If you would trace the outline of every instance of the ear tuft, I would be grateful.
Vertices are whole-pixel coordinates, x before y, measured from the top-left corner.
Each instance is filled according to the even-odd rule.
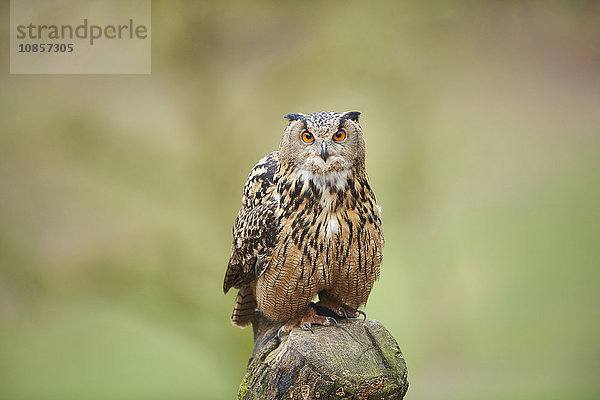
[[[343,117],[344,119],[348,119],[358,123],[359,116],[361,113],[357,111],[350,111],[345,113],[344,112]]]
[[[290,122],[305,118],[304,117],[304,115],[300,113],[292,113],[284,116],[284,118],[288,119]]]

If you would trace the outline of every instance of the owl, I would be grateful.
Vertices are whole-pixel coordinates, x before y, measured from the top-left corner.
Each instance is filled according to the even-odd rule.
[[[362,130],[358,122],[359,112],[352,111],[347,113],[326,112],[287,114],[289,123],[284,133],[279,150],[264,157],[251,169],[244,187],[241,208],[233,226],[233,242],[223,287],[225,294],[232,287],[239,290],[231,319],[234,325],[246,327],[258,312],[273,322],[281,324],[283,332],[299,326],[312,331],[311,324],[330,325],[337,322],[330,316],[357,317],[364,313],[358,308],[365,304],[375,281],[379,277],[384,241],[381,226],[381,215],[365,170],[365,147]],[[319,296],[316,304],[311,301]],[[328,308],[332,313],[321,311]]]

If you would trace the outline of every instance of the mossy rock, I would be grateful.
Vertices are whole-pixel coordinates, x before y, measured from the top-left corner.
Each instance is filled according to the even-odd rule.
[[[276,337],[276,326],[260,329],[255,326],[255,350],[238,394],[239,399],[402,399],[408,388],[406,363],[396,341],[380,322],[373,320],[341,320],[338,326],[313,326],[314,333],[297,328],[293,329],[289,334],[282,334],[281,341]]]

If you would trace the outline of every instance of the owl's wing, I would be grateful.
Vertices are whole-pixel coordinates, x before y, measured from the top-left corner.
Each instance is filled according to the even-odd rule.
[[[275,215],[278,205],[278,201],[273,194],[275,189],[274,177],[278,167],[278,152],[273,152],[259,161],[250,172],[244,188],[241,208],[234,224],[232,250],[224,281],[223,289],[225,293],[232,287],[238,288],[255,280],[266,265],[266,260],[270,255],[275,243],[279,228]]]

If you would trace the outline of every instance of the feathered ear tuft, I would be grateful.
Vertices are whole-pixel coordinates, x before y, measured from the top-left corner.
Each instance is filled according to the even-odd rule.
[[[357,111],[350,111],[345,113],[344,113],[342,118],[344,119],[348,119],[358,123],[359,116],[361,113]]]
[[[295,121],[300,119],[304,119],[304,114],[298,113],[292,113],[284,116],[284,118],[288,119],[290,122]]]

